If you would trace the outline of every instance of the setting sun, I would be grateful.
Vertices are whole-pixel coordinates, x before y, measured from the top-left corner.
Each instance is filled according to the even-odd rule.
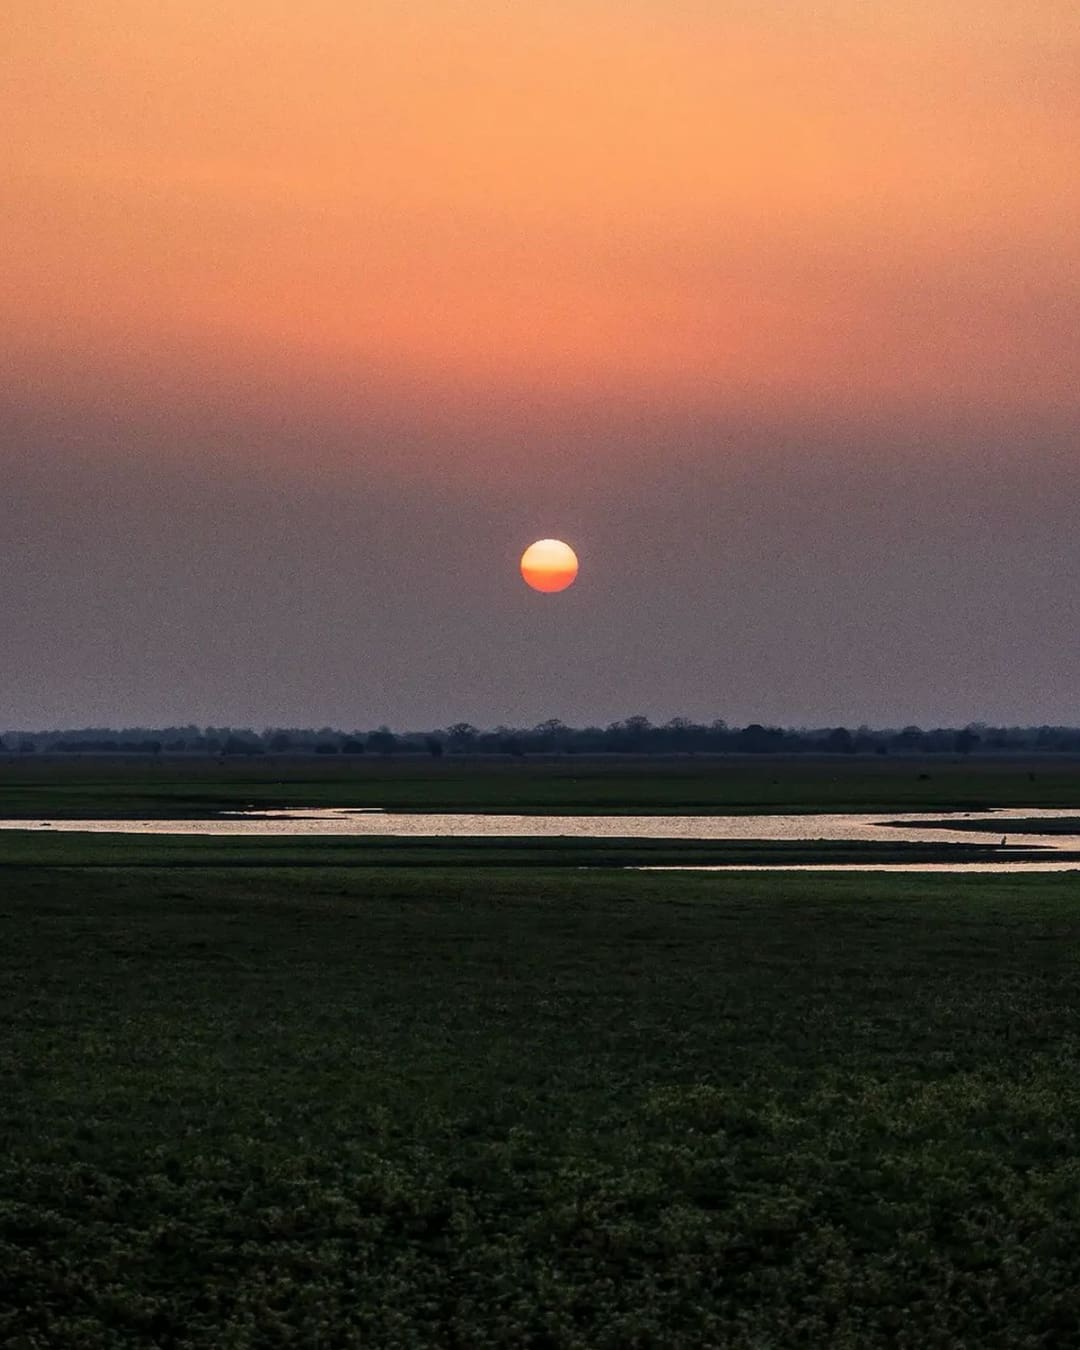
[[[551,593],[562,591],[573,583],[578,573],[578,560],[574,550],[562,541],[551,539],[542,539],[527,547],[521,559],[520,566],[522,577],[529,586],[540,592]]]

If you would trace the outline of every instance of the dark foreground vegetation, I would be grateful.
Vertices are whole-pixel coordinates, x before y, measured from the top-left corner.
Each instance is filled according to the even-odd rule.
[[[189,757],[14,755],[0,758],[0,818],[196,818],[244,808],[321,807],[374,807],[413,811],[483,811],[550,814],[694,814],[975,810],[987,807],[1080,807],[1080,756],[927,757],[821,756],[614,757],[554,756],[516,761],[480,757],[336,756]]]
[[[5,871],[36,867],[124,868],[290,868],[323,869],[447,867],[478,869],[539,866],[556,869],[733,866],[833,866],[898,864],[1038,862],[1046,859],[1044,850],[1018,843],[1007,846],[961,843],[921,844],[901,841],[675,840],[632,838],[552,838],[336,836],[242,838],[234,836],[15,831],[0,832],[0,853]],[[1053,861],[1080,865],[1080,852],[1054,852]]]
[[[34,867],[5,867],[0,843],[0,1271],[0,1344],[7,1348],[260,1350],[264,1347],[527,1347],[590,1350],[821,1347],[1074,1347],[1080,1337],[1080,892],[1076,878],[703,876],[533,869],[269,867]]]

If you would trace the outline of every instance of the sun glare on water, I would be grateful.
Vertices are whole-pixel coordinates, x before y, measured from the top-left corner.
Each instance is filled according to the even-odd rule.
[[[565,543],[554,539],[542,539],[529,546],[522,555],[520,566],[522,577],[531,588],[541,592],[552,593],[564,590],[573,583],[578,573],[578,560],[574,550]]]

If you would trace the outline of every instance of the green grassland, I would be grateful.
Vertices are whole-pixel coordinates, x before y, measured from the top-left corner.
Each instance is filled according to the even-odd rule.
[[[485,759],[357,756],[195,758],[129,756],[97,757],[28,755],[0,758],[0,817],[29,818],[201,817],[223,810],[316,806],[384,807],[389,809],[553,813],[744,813],[753,812],[974,810],[986,806],[1069,807],[1080,805],[1080,760],[1059,756],[1040,759],[973,757],[779,757],[589,758],[570,756],[499,762]]]
[[[91,866],[0,863],[0,1346],[23,1350],[469,1347],[595,1350],[826,1347],[995,1348],[1075,1346],[1080,1336],[1080,890],[1074,877],[698,875],[500,866],[413,866],[333,865],[334,854],[300,856],[248,841],[34,839],[13,835],[10,848],[111,849]]]
[[[641,838],[497,838],[489,837],[295,836],[245,837],[0,830],[0,867],[106,867],[145,868],[224,867],[275,868],[467,867],[474,868],[543,866],[548,868],[827,864],[1016,861],[1045,858],[1041,850],[1012,844],[1007,848],[968,843],[918,844],[884,838],[879,841],[672,840]],[[1054,853],[1054,860],[1080,862],[1080,853]]]

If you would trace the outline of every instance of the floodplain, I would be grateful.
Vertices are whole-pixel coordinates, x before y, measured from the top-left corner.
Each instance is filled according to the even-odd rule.
[[[0,838],[0,1140],[0,1343],[24,1350],[152,1346],[181,1350],[305,1347],[674,1347],[1039,1347],[1075,1344],[1080,1326],[1080,883],[1072,875],[1013,877],[651,873],[625,866],[672,841],[633,841],[614,852],[582,840],[573,861],[547,841],[250,840],[11,833]],[[21,786],[128,814],[133,797],[158,809],[171,792],[248,804],[265,771],[204,764],[153,791],[153,771],[96,767],[83,779],[20,764],[1,775],[7,815]],[[758,765],[741,786],[731,764],[711,783],[701,765],[649,787],[624,766],[586,776],[593,799],[651,808],[684,797],[762,805],[769,769]],[[1077,769],[955,766],[955,806],[1076,807]],[[792,768],[784,806],[838,801],[874,779],[878,809],[943,809],[918,773]],[[325,796],[372,797],[393,778],[419,796],[404,767],[362,766],[323,777]],[[554,766],[530,774],[515,765],[518,803],[566,796]],[[492,791],[456,768],[442,796]],[[310,799],[312,784],[285,777],[285,792]]]
[[[1080,758],[1062,755],[966,756],[723,755],[719,756],[549,756],[519,760],[489,756],[367,755],[352,756],[18,755],[0,756],[0,817],[196,817],[224,810],[323,807],[374,807],[388,810],[606,814],[663,814],[854,811],[963,811],[997,807],[1080,808]]]

